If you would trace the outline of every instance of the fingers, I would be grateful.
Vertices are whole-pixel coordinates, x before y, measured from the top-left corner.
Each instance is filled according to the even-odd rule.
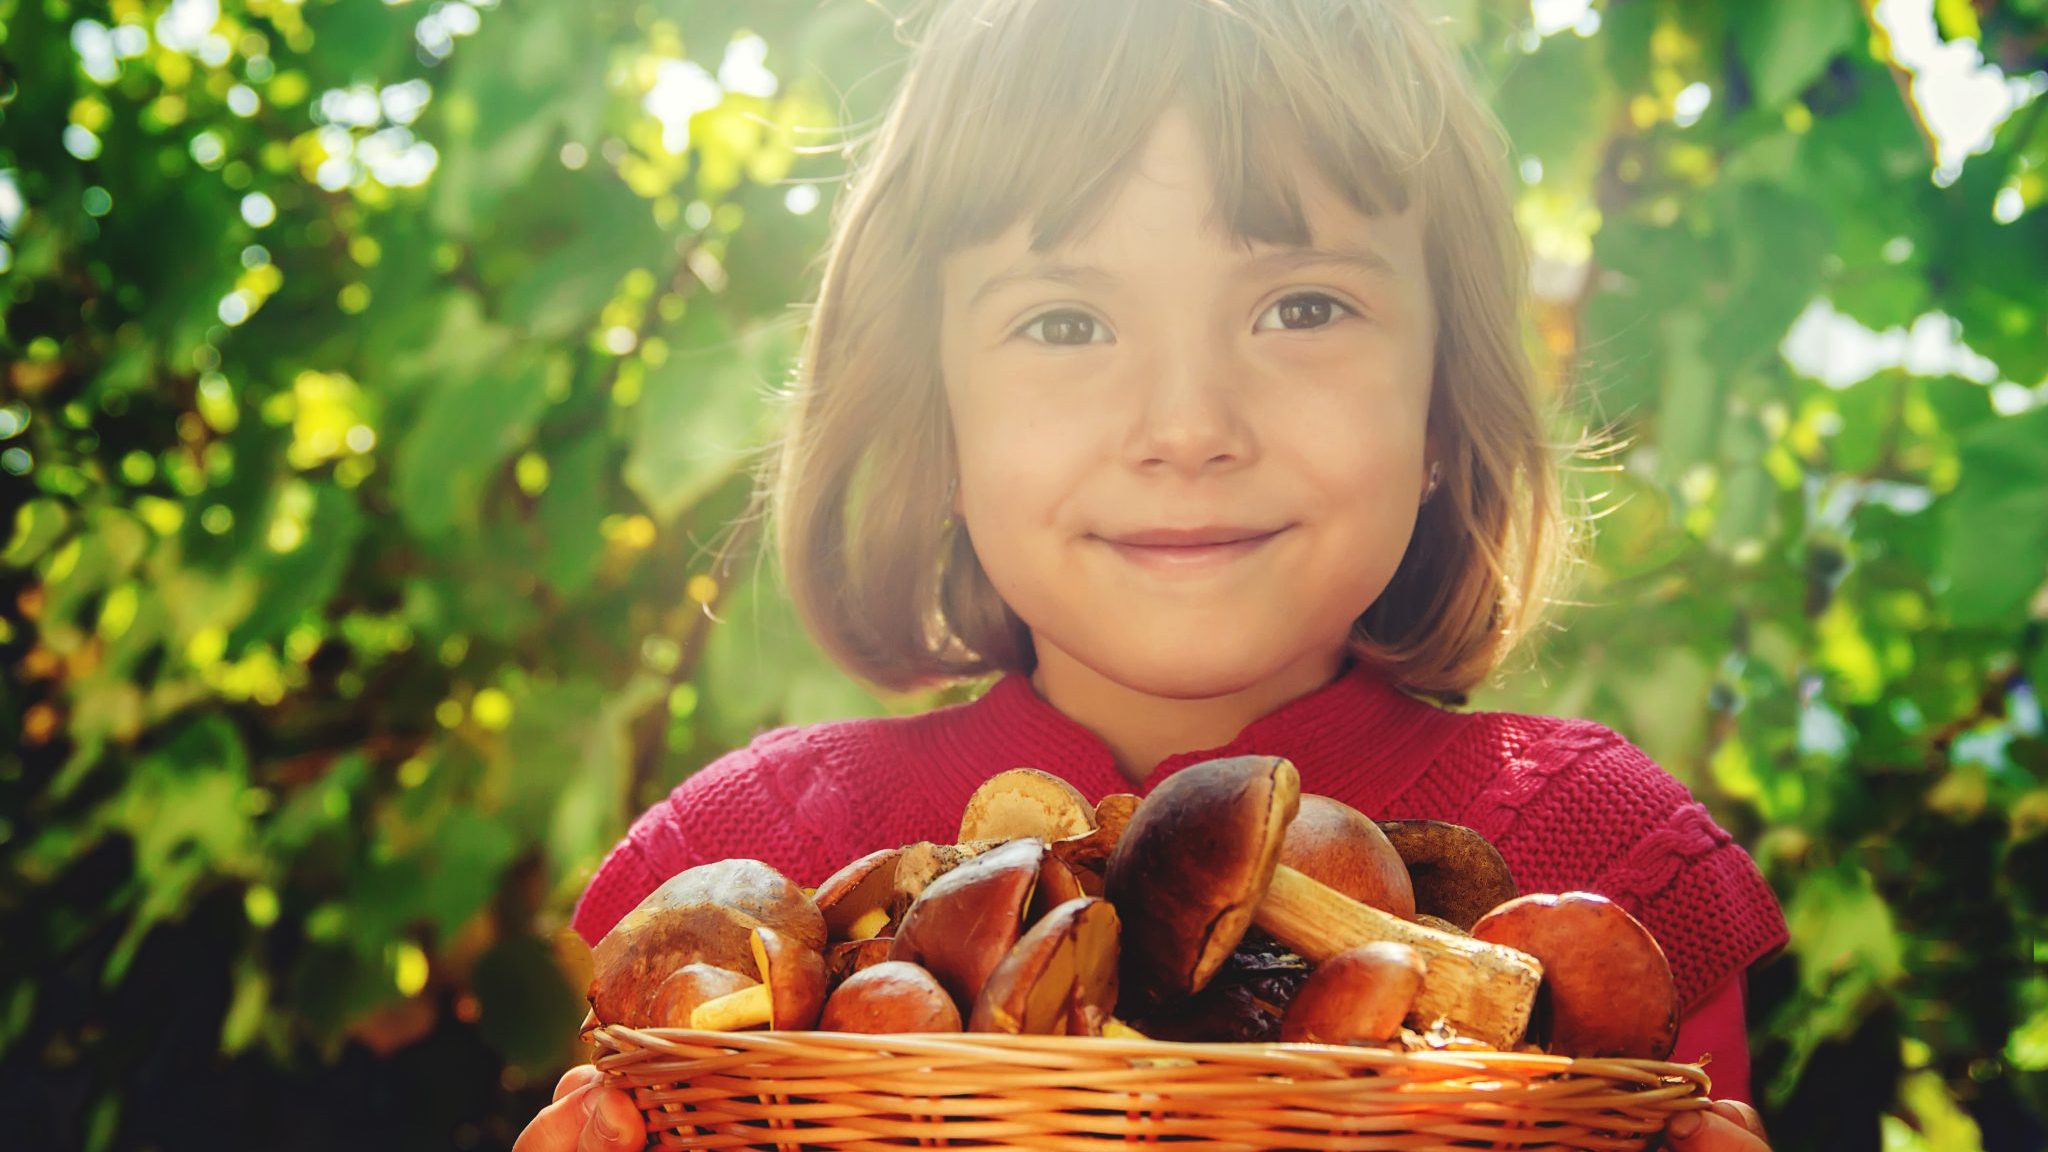
[[[513,1152],[571,1152],[576,1149],[585,1125],[588,1104],[597,1090],[593,1086],[587,1085],[571,1091],[541,1110],[522,1132],[513,1147]]]
[[[554,1089],[552,1099],[558,1102],[570,1093],[588,1085],[601,1082],[603,1078],[602,1074],[594,1065],[582,1064],[571,1068],[562,1075]]]
[[[596,1101],[576,1147],[576,1152],[623,1152],[642,1149],[646,1143],[641,1113],[624,1092],[613,1088],[600,1088],[591,1092],[589,1099]]]
[[[1673,1152],[1771,1152],[1763,1136],[1760,1120],[1753,1128],[1748,1125],[1755,1116],[1754,1110],[1730,1101],[1716,1101],[1710,1110],[1684,1113],[1672,1120],[1666,1130],[1667,1146]]]
[[[556,1084],[554,1101],[536,1115],[516,1141],[512,1152],[637,1152],[645,1146],[644,1126],[639,1112],[629,1095],[618,1089],[605,1086],[604,1075],[592,1066],[584,1065],[568,1070]]]
[[[1760,1140],[1769,1140],[1760,1116],[1754,1108],[1743,1102],[1729,1099],[1711,1101],[1712,1110],[1718,1114],[1739,1125]]]

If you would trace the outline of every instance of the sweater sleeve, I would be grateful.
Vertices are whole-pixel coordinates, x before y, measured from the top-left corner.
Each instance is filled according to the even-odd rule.
[[[1684,1012],[1698,1007],[1711,991],[1784,945],[1788,934],[1780,906],[1754,862],[1683,785],[1622,736],[1595,723],[1534,717],[1496,716],[1498,746],[1512,749],[1507,766],[1471,804],[1466,822],[1488,836],[1506,856],[1523,891],[1589,890],[1613,898],[1645,924],[1667,952]]]
[[[746,747],[733,750],[682,781],[667,796],[636,819],[593,876],[570,919],[575,932],[592,945],[654,889],[679,872],[709,862],[736,857],[762,860],[800,884],[816,884],[828,870],[837,850],[830,837],[843,818],[844,797],[833,769],[800,727],[764,732]]]

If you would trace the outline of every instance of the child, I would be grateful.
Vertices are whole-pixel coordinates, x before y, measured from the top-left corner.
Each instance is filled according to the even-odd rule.
[[[1419,15],[1401,0],[953,0],[936,15],[895,105],[842,201],[771,495],[776,544],[799,613],[822,647],[851,672],[890,689],[1002,673],[981,699],[924,715],[773,730],[694,775],[635,823],[585,891],[573,924],[591,942],[673,872],[728,855],[761,858],[807,886],[873,848],[952,837],[968,793],[996,771],[1027,764],[1065,776],[1090,798],[1149,788],[1191,762],[1247,752],[1288,756],[1304,785],[1382,819],[1435,817],[1472,826],[1499,847],[1525,891],[1600,890],[1643,919],[1667,949],[1685,1008],[1675,1060],[1712,1056],[1717,1109],[1673,1129],[1674,1149],[1765,1148],[1748,1097],[1742,976],[1787,938],[1781,912],[1753,863],[1679,783],[1612,731],[1583,721],[1445,710],[1417,698],[1461,699],[1532,625],[1566,531],[1522,341],[1523,267],[1495,124]],[[631,1103],[579,1068],[519,1143],[526,1150],[639,1146]]]

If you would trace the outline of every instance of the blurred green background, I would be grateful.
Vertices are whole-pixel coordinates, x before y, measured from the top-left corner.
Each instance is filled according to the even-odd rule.
[[[863,0],[492,3],[488,0],[0,0],[0,662],[0,1144],[10,1148],[505,1148],[572,1061],[586,952],[562,927],[580,886],[634,813],[762,726],[928,708],[941,698],[878,700],[828,666],[793,627],[768,569],[712,566],[798,341],[847,133],[872,125],[905,55],[885,8]],[[1621,447],[1572,474],[1600,529],[1563,628],[1475,704],[1587,715],[1622,729],[1691,786],[1756,855],[1786,905],[1793,945],[1754,985],[1756,1080],[1779,1148],[2020,1149],[2048,1143],[2048,644],[2048,70],[2048,1],[1906,3],[1437,0],[1510,130],[1539,296],[1533,347],[1578,425],[1613,428]]]

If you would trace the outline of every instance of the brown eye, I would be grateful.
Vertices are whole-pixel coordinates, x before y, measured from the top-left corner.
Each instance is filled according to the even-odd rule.
[[[1032,338],[1038,342],[1056,346],[1082,346],[1099,341],[1094,338],[1099,334],[1107,335],[1095,319],[1080,312],[1066,310],[1047,313],[1018,329],[1019,334],[1029,334],[1034,329],[1043,328],[1043,334]]]
[[[1264,316],[1278,316],[1280,328],[1295,331],[1311,331],[1330,326],[1339,314],[1354,315],[1351,309],[1329,296],[1321,293],[1300,293],[1283,298],[1268,309]]]

